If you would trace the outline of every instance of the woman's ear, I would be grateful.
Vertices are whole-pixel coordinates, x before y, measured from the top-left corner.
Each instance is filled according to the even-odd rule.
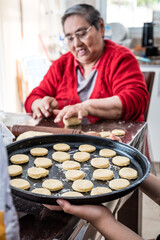
[[[100,17],[99,23],[99,27],[102,34],[102,37],[104,37],[105,31],[105,27],[104,20],[101,18]]]

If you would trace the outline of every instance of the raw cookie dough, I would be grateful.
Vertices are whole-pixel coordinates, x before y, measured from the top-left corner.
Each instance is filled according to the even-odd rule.
[[[97,148],[93,146],[88,144],[84,144],[79,146],[79,151],[84,152],[90,152],[88,153],[95,151],[96,149]]]
[[[63,188],[63,185],[61,181],[56,179],[48,179],[44,181],[42,185],[42,187],[47,189],[51,191],[57,191]]]
[[[34,148],[30,150],[31,155],[36,156],[43,156],[48,154],[48,149],[44,148]]]
[[[10,185],[17,188],[25,190],[30,188],[30,184],[27,180],[19,178],[14,179],[10,180]]]
[[[105,168],[109,167],[110,164],[108,159],[104,158],[99,158],[101,157],[97,158],[93,158],[91,161],[91,165],[96,168]]]
[[[130,184],[130,182],[126,179],[114,179],[109,182],[109,187],[114,190],[119,190],[129,186]]]
[[[70,150],[70,146],[68,144],[62,143],[58,143],[53,145],[53,149],[57,151],[66,151]]]
[[[117,136],[124,136],[125,135],[125,131],[121,129],[114,129],[113,131],[112,129],[112,134],[116,135]]]
[[[19,135],[16,140],[17,141],[28,138],[38,136],[48,135],[52,135],[52,133],[46,132],[31,131],[26,131],[28,132],[25,132]]]
[[[72,170],[76,169],[80,169],[80,163],[79,163],[75,161],[68,161],[70,160],[63,162],[62,164],[62,168],[65,170],[71,170],[74,169]]]
[[[122,156],[117,156],[113,158],[112,161],[113,164],[119,166],[126,166],[130,164],[130,159],[128,157]]]
[[[101,136],[101,137],[105,137],[105,138],[110,136],[110,131],[101,131],[103,132],[99,132]]]
[[[90,158],[90,153],[84,152],[76,152],[73,156],[74,160],[78,161],[79,162],[84,162],[89,160]]]
[[[17,165],[11,165],[9,166],[8,167],[8,171],[10,176],[12,177],[17,176],[21,174],[22,174],[23,170],[21,166]]]
[[[51,195],[51,193],[48,189],[42,188],[36,188],[31,191],[32,192],[38,194],[47,195]]]
[[[72,186],[73,190],[80,192],[86,192],[91,191],[93,187],[93,183],[89,180],[77,180],[73,182]]]
[[[113,171],[108,169],[96,169],[93,173],[93,178],[99,180],[103,180],[104,181],[112,179],[114,176]]]
[[[117,154],[116,153],[114,150],[108,149],[101,149],[99,153],[100,156],[105,157],[109,157],[107,158],[111,157],[113,157]]]
[[[125,168],[121,168],[119,172],[119,176],[123,178],[130,179],[136,179],[138,175],[137,171],[135,169],[127,167],[123,167]]]
[[[24,154],[16,154],[14,156],[13,154],[10,158],[10,161],[14,164],[23,164],[28,162],[29,160],[29,159],[28,155]]]
[[[93,188],[91,192],[91,195],[98,195],[107,193],[112,192],[112,190],[106,187],[95,187],[97,188]]]
[[[69,160],[70,160],[70,155],[69,154],[65,152],[57,151],[58,152],[54,152],[52,155],[52,159],[59,162],[63,162]]]
[[[32,168],[28,168],[27,172],[29,177],[33,178],[34,179],[38,179],[44,177],[48,175],[49,171],[44,168],[38,167],[39,168],[35,167],[30,167]]]
[[[83,194],[78,192],[70,191],[64,193],[60,196],[67,197],[76,197],[83,196]]]
[[[37,157],[34,162],[34,165],[35,163],[36,167],[49,168],[51,165],[52,167],[52,160],[48,158],[42,157]]]
[[[72,118],[64,119],[63,117],[63,122],[65,126],[70,126],[77,125],[81,124],[82,120],[77,118],[78,117],[70,117]]]
[[[79,170],[68,170],[65,174],[66,178],[69,180],[74,181],[79,179],[83,179],[85,177],[85,173],[83,171]]]

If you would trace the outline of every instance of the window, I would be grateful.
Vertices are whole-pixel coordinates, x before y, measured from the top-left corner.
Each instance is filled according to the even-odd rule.
[[[107,4],[106,17],[107,23],[115,22],[119,22],[123,24],[124,26],[129,27],[142,27],[144,22],[151,22],[157,19],[153,19],[155,13],[156,17],[157,15],[157,11],[159,16],[160,14],[160,0],[107,0]]]

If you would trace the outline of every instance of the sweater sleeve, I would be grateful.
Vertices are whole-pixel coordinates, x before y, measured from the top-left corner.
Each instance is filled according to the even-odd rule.
[[[58,78],[57,80],[56,75],[54,63],[53,63],[49,69],[47,73],[44,77],[42,81],[40,82],[39,86],[34,88],[26,99],[25,104],[24,104],[26,112],[32,112],[31,110],[31,106],[33,102],[37,99],[40,99],[44,97],[44,96],[48,96],[55,97],[56,93],[57,86],[58,82]]]
[[[122,119],[126,121],[130,120],[131,121],[144,121],[144,114],[148,106],[149,100],[149,96],[144,78],[143,74],[140,70],[139,64],[132,53],[124,48],[122,48],[114,57],[114,61],[111,61],[110,70],[110,83],[112,86],[112,93],[113,95],[117,95],[120,99],[122,103]]]

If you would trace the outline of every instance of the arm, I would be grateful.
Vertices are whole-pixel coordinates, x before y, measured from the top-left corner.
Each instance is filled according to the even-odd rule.
[[[154,201],[158,204],[160,205],[160,179],[159,179],[155,176],[151,174],[149,174],[149,175],[146,180],[145,180],[141,183],[140,187],[139,187],[142,192],[143,192]]]
[[[122,110],[122,105],[121,101],[118,96],[114,96],[112,97],[100,99],[89,99],[83,102],[84,103],[79,103],[72,106],[67,106],[65,107],[60,111],[55,110],[54,113],[58,116],[55,118],[55,122],[59,122],[60,121],[64,118],[67,119],[73,116],[77,116],[80,119],[89,115],[90,115],[102,118],[111,119],[119,119],[121,118]]]
[[[108,208],[101,205],[84,205],[80,206],[72,205],[68,202],[64,200],[60,199],[56,201],[60,206],[63,211],[67,213],[71,214],[84,219],[91,223],[105,238],[112,240],[129,240],[127,239],[134,240],[138,240],[142,239],[142,238],[128,228],[123,225],[114,218],[111,212]],[[50,206],[46,205],[52,210],[56,210],[54,206]]]

